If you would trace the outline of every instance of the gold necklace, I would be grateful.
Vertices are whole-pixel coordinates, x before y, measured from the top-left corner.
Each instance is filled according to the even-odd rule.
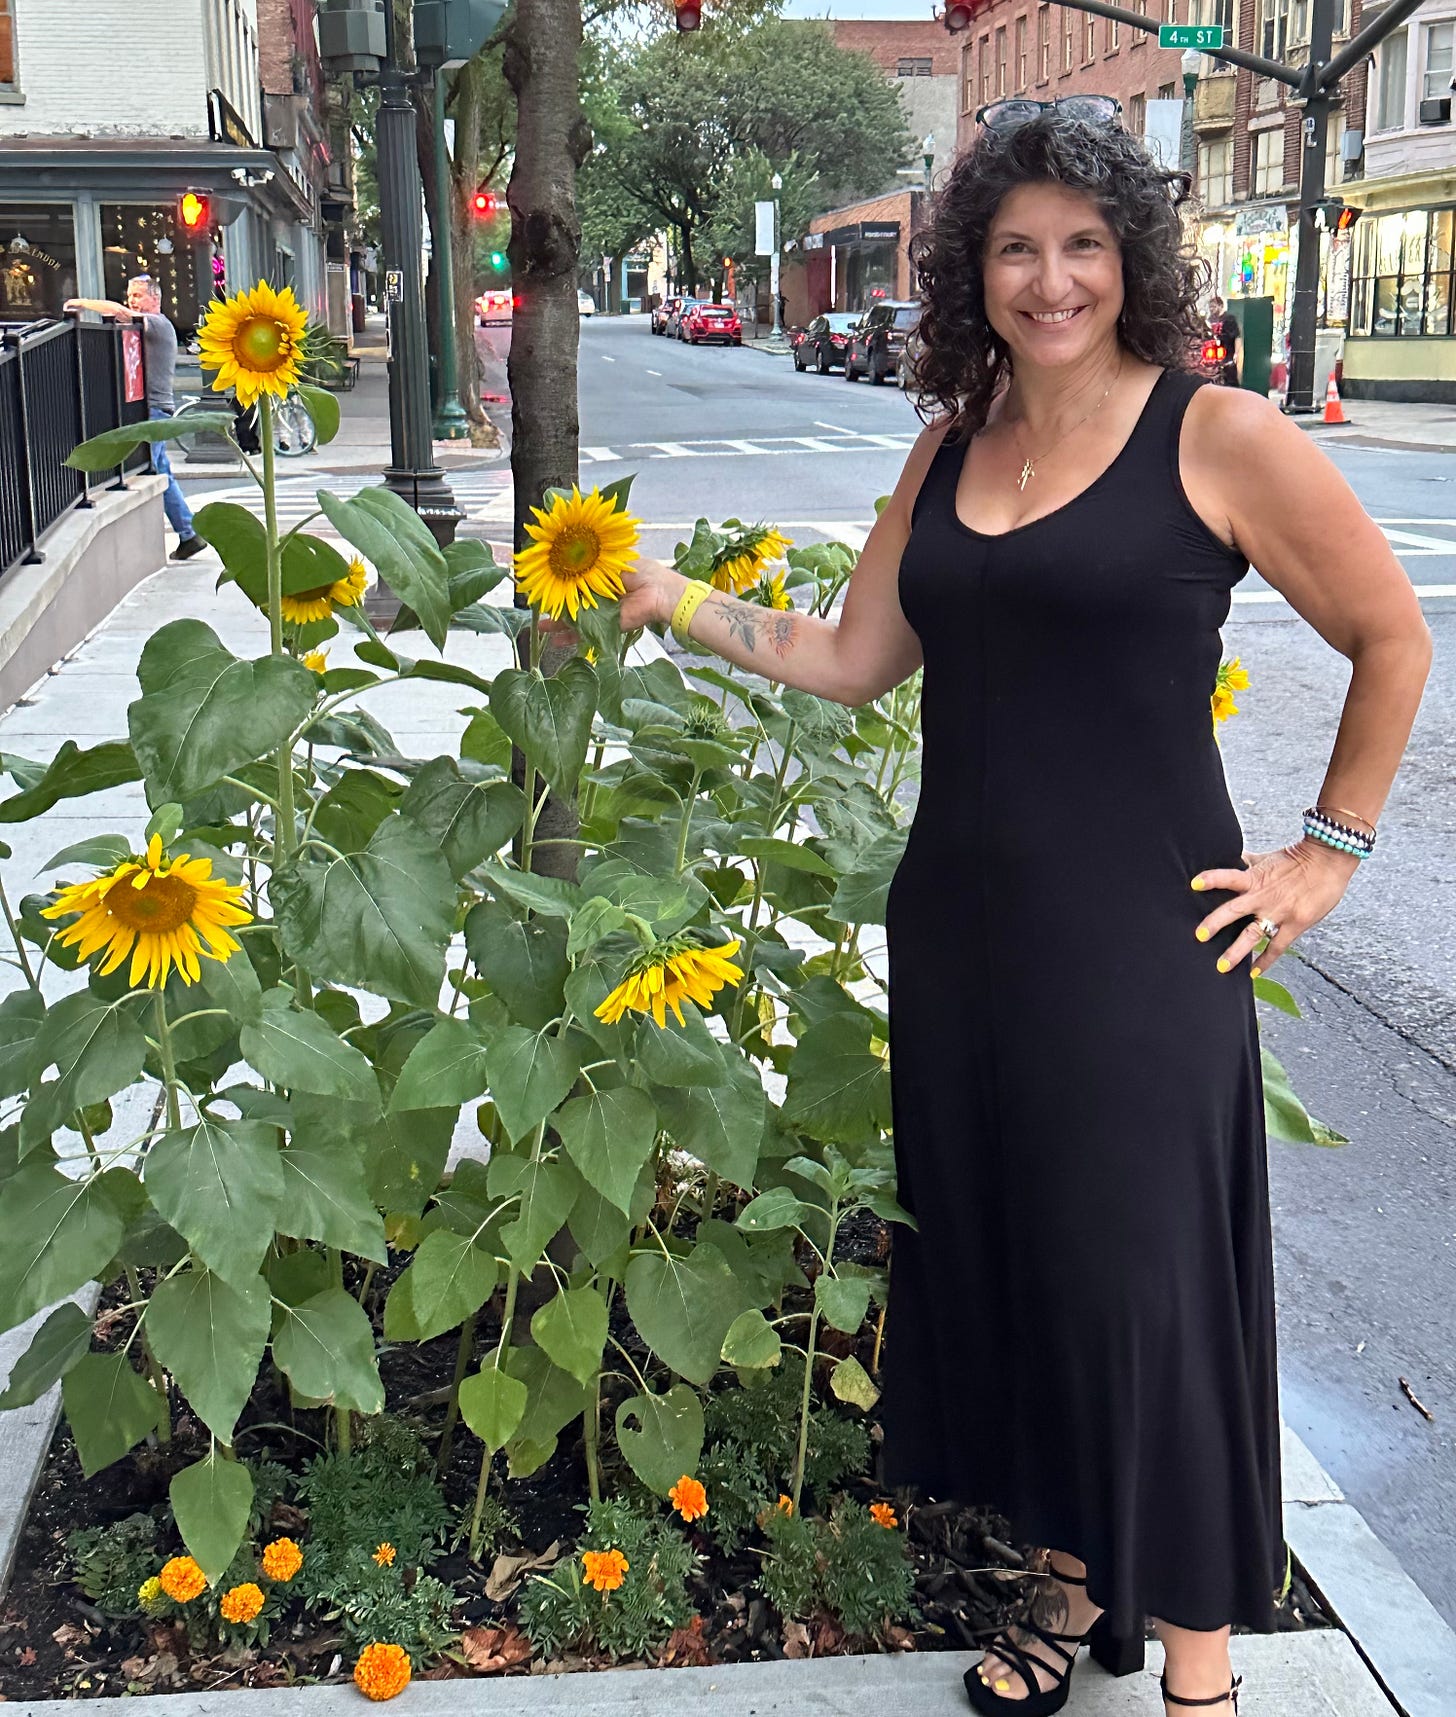
[[[1018,489],[1024,491],[1028,481],[1035,475],[1035,459],[1044,459],[1076,429],[1080,427],[1099,411],[1120,378],[1122,363],[1120,356],[1118,365],[1113,377],[1096,405],[1086,414],[1075,422],[1039,454],[1024,453],[1024,460],[1018,479]],[[1019,437],[1012,434],[1019,444]]]

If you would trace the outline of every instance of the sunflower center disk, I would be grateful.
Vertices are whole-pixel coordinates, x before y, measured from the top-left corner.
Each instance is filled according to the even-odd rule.
[[[289,357],[291,346],[288,329],[272,318],[253,316],[241,323],[233,337],[233,348],[239,362],[255,372],[270,373],[283,365]]]
[[[166,934],[178,929],[190,921],[198,899],[197,891],[177,875],[154,875],[146,887],[138,891],[126,878],[108,891],[104,905],[111,917],[124,927],[137,933]]]
[[[553,541],[550,550],[550,564],[553,572],[562,577],[576,577],[589,569],[601,554],[601,542],[595,531],[585,525],[567,526]]]

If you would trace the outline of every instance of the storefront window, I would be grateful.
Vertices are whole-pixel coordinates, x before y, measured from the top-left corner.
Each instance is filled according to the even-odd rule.
[[[163,312],[186,338],[196,330],[200,319],[199,277],[206,297],[212,281],[212,251],[206,240],[188,240],[178,234],[174,206],[129,205],[102,205],[101,212],[105,297],[124,302],[128,279],[140,273],[149,273],[158,284]]]
[[[1355,279],[1352,294],[1352,333],[1382,337],[1448,335],[1451,331],[1454,211],[1450,207],[1433,211],[1411,210],[1365,218],[1356,229]]]
[[[0,0],[0,90],[13,90],[17,88],[17,65],[15,43],[13,7],[10,0]]]
[[[64,300],[77,294],[75,228],[71,204],[0,205],[0,320],[29,320],[61,316]]]

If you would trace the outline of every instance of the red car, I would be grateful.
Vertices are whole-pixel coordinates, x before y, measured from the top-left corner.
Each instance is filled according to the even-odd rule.
[[[742,342],[741,323],[736,311],[729,305],[700,302],[694,304],[683,314],[678,327],[678,338],[693,345],[712,340],[719,340],[738,347]]]

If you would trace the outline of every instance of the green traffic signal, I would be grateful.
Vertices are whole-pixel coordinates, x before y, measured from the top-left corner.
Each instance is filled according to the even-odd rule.
[[[503,271],[507,265],[507,260],[505,254],[498,250],[490,252],[490,261],[492,268],[498,271]]]

